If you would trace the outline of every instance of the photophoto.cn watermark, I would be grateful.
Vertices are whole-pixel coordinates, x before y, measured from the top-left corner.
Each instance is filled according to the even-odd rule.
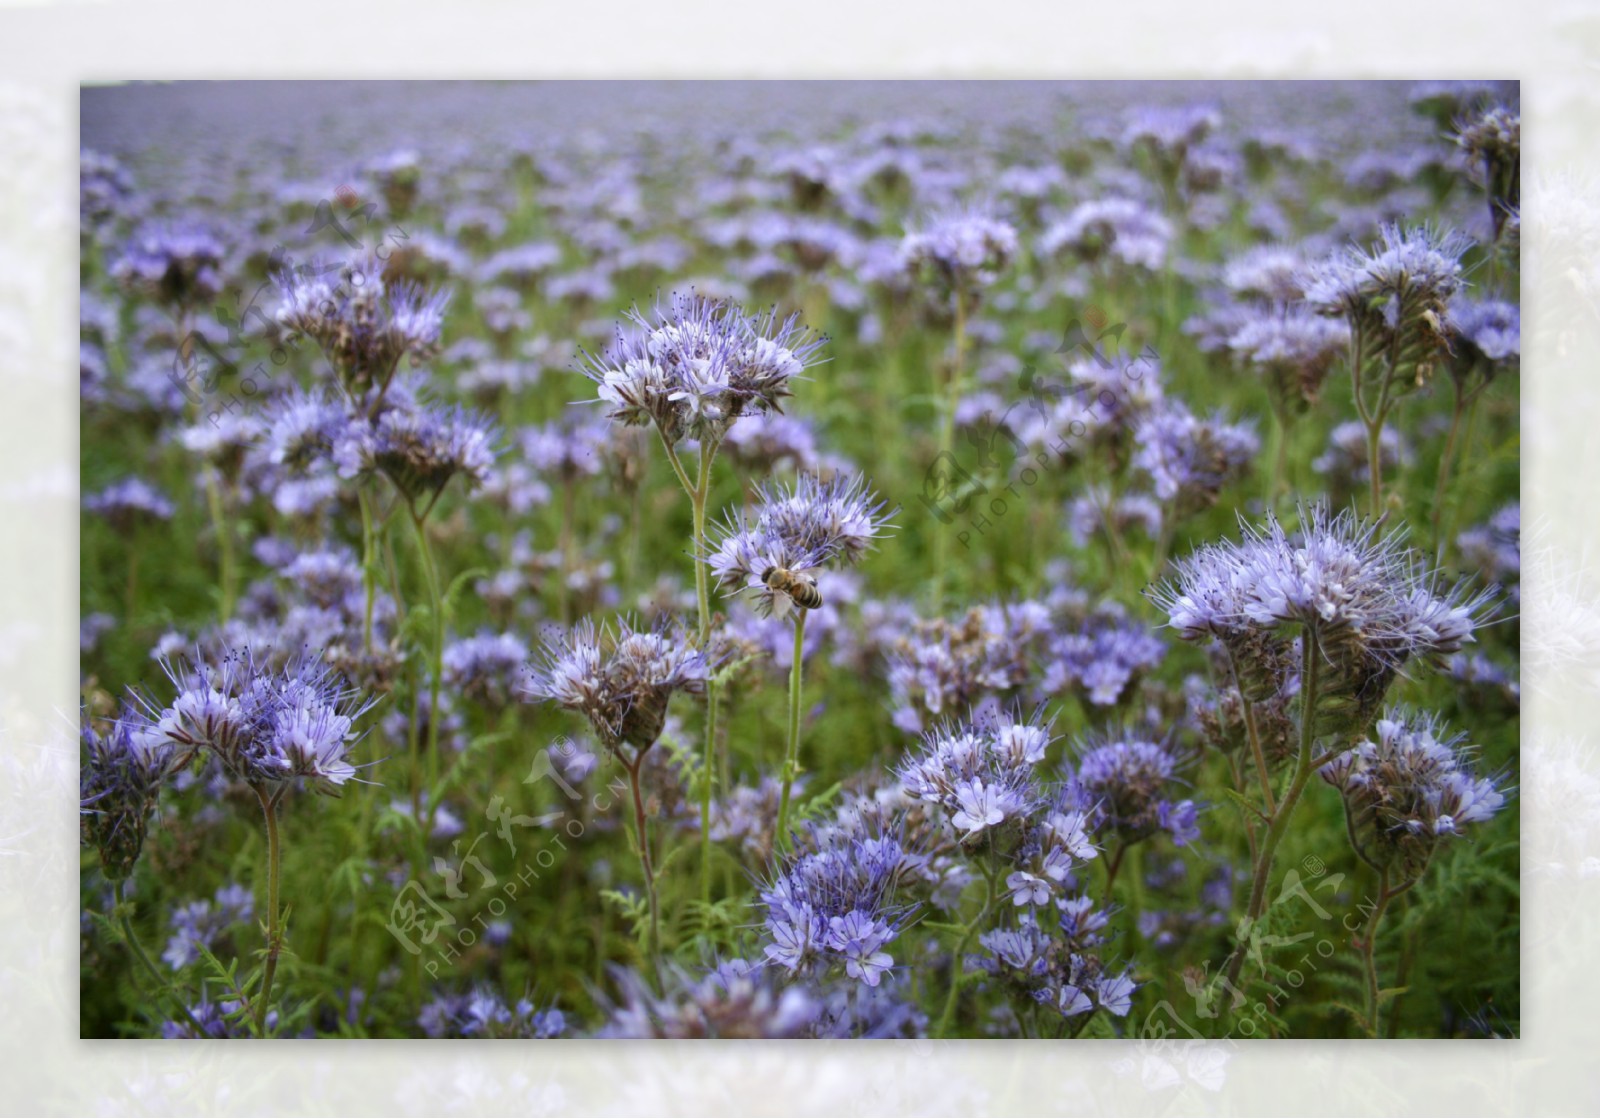
[[[1138,1032],[1142,1050],[1153,1055],[1168,1049],[1185,1051],[1266,1036],[1265,1016],[1278,1013],[1307,982],[1361,934],[1378,901],[1366,896],[1340,915],[1329,908],[1348,878],[1344,873],[1330,873],[1322,858],[1311,854],[1286,872],[1273,906],[1294,902],[1304,906],[1316,920],[1310,927],[1293,935],[1278,936],[1262,931],[1259,921],[1252,925],[1247,917],[1240,920],[1235,937],[1245,945],[1245,962],[1264,972],[1268,950],[1274,953],[1280,967],[1287,967],[1282,981],[1254,999],[1229,979],[1221,963],[1213,975],[1211,960],[1183,974],[1184,992],[1194,1003],[1187,1017],[1167,998],[1150,1010]],[[1196,1021],[1227,1021],[1227,1030],[1219,1035],[1203,1033]],[[1279,956],[1280,950],[1298,948],[1302,951],[1298,958]]]
[[[438,883],[433,890],[415,878],[407,881],[392,902],[387,930],[410,955],[424,958],[422,968],[433,978],[459,961],[461,954],[491,935],[494,923],[503,919],[517,896],[559,865],[561,854],[587,833],[586,814],[604,815],[618,799],[628,796],[628,784],[621,776],[587,797],[576,787],[583,777],[574,778],[575,764],[593,757],[565,735],[537,753],[522,786],[534,786],[549,779],[568,803],[565,808],[535,817],[516,813],[499,794],[491,798],[483,816],[487,822],[464,847],[461,837],[452,842],[452,858],[434,856],[433,871]],[[516,862],[515,871],[497,875],[477,852],[484,842],[499,843]]]

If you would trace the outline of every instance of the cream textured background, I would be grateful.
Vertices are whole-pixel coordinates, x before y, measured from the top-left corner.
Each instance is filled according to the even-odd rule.
[[[1293,11],[1275,0],[1097,5],[933,0],[875,8],[857,0],[788,5],[451,3],[413,4],[34,3],[0,0],[0,518],[0,1025],[0,1111],[27,1114],[1006,1114],[1595,1114],[1600,1108],[1594,1013],[1600,1008],[1600,760],[1600,590],[1596,492],[1600,454],[1600,5],[1459,1],[1448,7],[1362,0]],[[269,1046],[77,1041],[76,647],[77,471],[75,186],[78,82],[132,76],[176,77],[1462,77],[1522,79],[1525,117],[1524,552],[1524,1038],[1521,1042],[1268,1043],[1159,1054],[1137,1043],[909,1043],[733,1045],[294,1043]]]

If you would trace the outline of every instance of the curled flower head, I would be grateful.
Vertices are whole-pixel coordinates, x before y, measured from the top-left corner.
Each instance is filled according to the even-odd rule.
[[[1410,660],[1452,655],[1470,641],[1487,613],[1494,591],[1469,594],[1463,582],[1447,588],[1406,544],[1404,527],[1380,534],[1376,525],[1347,512],[1332,516],[1324,505],[1301,508],[1302,529],[1291,534],[1272,516],[1261,530],[1244,524],[1243,540],[1205,546],[1177,564],[1175,577],[1149,594],[1168,615],[1170,625],[1186,640],[1217,639],[1237,659],[1241,683],[1264,677],[1259,695],[1281,691],[1285,627],[1298,627],[1311,642],[1324,684],[1319,694],[1337,713],[1319,712],[1322,720],[1348,718],[1363,726],[1375,713],[1388,686]]]
[[[1377,380],[1396,393],[1408,392],[1428,382],[1440,357],[1448,351],[1449,335],[1444,320],[1449,303],[1464,284],[1461,257],[1472,242],[1463,233],[1385,224],[1380,228],[1380,244],[1366,250],[1351,246],[1313,265],[1305,275],[1306,302],[1319,313],[1346,318],[1359,351],[1365,355],[1359,375],[1363,382]]]
[[[655,424],[669,445],[688,437],[715,445],[742,416],[782,410],[782,400],[792,394],[790,382],[819,360],[818,354],[825,341],[801,325],[797,316],[780,317],[774,310],[752,315],[732,303],[679,293],[648,317],[635,309],[630,316],[634,329],[619,329],[615,341],[602,357],[584,353],[580,371],[598,386],[600,399],[611,406],[610,417],[626,425]]]
[[[81,732],[86,752],[80,773],[80,830],[84,844],[98,851],[105,876],[115,882],[127,878],[143,849],[147,825],[164,781],[182,765],[189,757],[172,743],[138,734],[141,721],[137,711],[127,710],[102,732],[85,716]]]
[[[1197,810],[1192,800],[1176,798],[1177,791],[1183,787],[1179,774],[1185,760],[1167,743],[1153,741],[1128,733],[1089,737],[1079,745],[1079,762],[1063,796],[1065,803],[1077,804],[1086,812],[1096,833],[1113,832],[1123,844],[1137,842],[1162,830],[1170,833],[1175,844],[1182,847],[1198,837]]]
[[[1128,266],[1156,270],[1163,266],[1173,233],[1172,224],[1159,213],[1132,199],[1112,197],[1085,201],[1073,209],[1065,218],[1048,229],[1040,240],[1040,251],[1047,256],[1055,256],[1068,249],[1084,261],[1096,262],[1110,257]]]
[[[1224,488],[1244,477],[1260,448],[1260,441],[1251,426],[1227,423],[1220,415],[1200,420],[1177,402],[1168,402],[1139,423],[1135,433],[1137,447],[1133,464],[1150,477],[1157,497],[1170,504],[1179,518],[1213,506]]]
[[[1397,872],[1401,883],[1411,881],[1421,875],[1438,844],[1473,824],[1489,820],[1505,803],[1501,777],[1479,777],[1471,771],[1471,749],[1463,745],[1465,735],[1448,735],[1435,717],[1393,708],[1377,721],[1373,736],[1323,766],[1320,776],[1340,791],[1351,825],[1350,832],[1358,854],[1372,866]]]
[[[547,639],[535,655],[525,687],[526,695],[584,714],[606,748],[616,751],[625,743],[641,753],[654,745],[664,727],[668,703],[675,692],[703,694],[709,673],[708,659],[664,619],[652,630],[636,630],[627,619],[599,628],[586,618],[569,631]]]
[[[413,406],[408,404],[385,409],[374,422],[356,418],[341,432],[333,450],[333,460],[345,478],[374,473],[386,475],[411,505],[435,499],[458,474],[470,490],[487,481],[495,458],[496,429],[490,421],[461,407]]]

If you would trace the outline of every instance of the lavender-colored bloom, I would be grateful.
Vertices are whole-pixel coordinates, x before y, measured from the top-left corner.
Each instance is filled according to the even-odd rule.
[[[507,1038],[544,1040],[557,1037],[566,1032],[565,1017],[558,1008],[539,1009],[528,999],[519,999],[513,1008],[500,995],[482,983],[463,993],[438,995],[422,1007],[417,1023],[429,1038]]]
[[[1122,616],[1119,612],[1103,610],[1092,614],[1076,627],[1054,636],[1049,642],[1045,672],[1039,686],[1041,695],[1054,695],[1074,685],[1082,689],[1090,703],[1099,706],[1112,706],[1124,699],[1137,675],[1159,664],[1165,653],[1165,645],[1142,624]]]
[[[331,284],[324,278],[335,266],[315,265],[278,275],[281,302],[276,318],[293,336],[302,334],[316,341],[347,393],[356,396],[389,386],[403,357],[410,355],[415,363],[437,354],[444,313],[449,298],[447,293],[428,293],[410,284],[385,282],[385,262],[372,255],[339,266],[339,281]]]
[[[136,525],[161,520],[170,520],[175,511],[173,504],[155,488],[141,479],[130,477],[114,483],[103,490],[84,498],[83,504],[86,511],[103,517],[119,532],[126,531]]]
[[[1036,775],[1050,741],[1048,729],[1007,712],[992,718],[964,724],[946,723],[923,737],[922,749],[900,767],[899,776],[907,796],[937,806],[964,843],[972,842],[1011,823],[1020,823],[1040,803],[1042,794]]]
[[[1457,538],[1457,545],[1461,551],[1464,568],[1480,572],[1484,578],[1500,585],[1515,584],[1520,580],[1521,563],[1520,546],[1521,536],[1519,503],[1513,502],[1496,511],[1486,523],[1464,530]]]
[[[1461,352],[1459,364],[1470,366],[1481,363],[1485,374],[1490,377],[1497,368],[1514,364],[1520,359],[1520,310],[1516,305],[1498,300],[1474,300],[1458,297],[1449,304],[1444,325]]]
[[[148,822],[164,782],[187,761],[187,755],[168,742],[150,739],[140,733],[141,719],[129,709],[102,732],[85,716],[81,733],[86,751],[80,774],[80,831],[83,844],[98,851],[106,878],[116,881],[129,877],[142,850]]]
[[[769,941],[764,948],[764,958],[790,972],[816,978],[829,964],[842,964],[848,977],[875,988],[894,961],[883,949],[900,932],[909,911],[895,899],[896,888],[909,857],[896,835],[874,831],[864,826],[822,829],[812,826],[799,851],[789,857],[759,897],[766,910],[765,928]]]
[[[1326,764],[1319,773],[1343,795],[1357,853],[1372,866],[1397,871],[1400,883],[1413,880],[1423,872],[1439,841],[1462,834],[1464,826],[1489,820],[1506,802],[1500,776],[1478,777],[1470,769],[1471,749],[1463,745],[1464,735],[1448,736],[1436,718],[1393,708],[1375,723],[1375,735]]]
[[[1438,657],[1460,651],[1483,620],[1493,592],[1468,595],[1464,583],[1445,588],[1405,545],[1404,527],[1379,536],[1377,527],[1347,512],[1331,516],[1324,505],[1301,509],[1302,531],[1291,535],[1270,515],[1263,530],[1242,523],[1244,540],[1204,547],[1178,563],[1176,577],[1150,595],[1168,613],[1169,622],[1185,640],[1220,639],[1237,661],[1242,685],[1265,678],[1253,691],[1265,696],[1281,690],[1284,667],[1279,627],[1298,626],[1315,642],[1323,679],[1320,696],[1360,727],[1374,714],[1388,686],[1410,659]]]
[[[600,629],[586,618],[568,632],[545,640],[531,667],[525,692],[533,699],[551,701],[585,716],[606,748],[616,752],[624,742],[642,752],[653,746],[663,729],[668,705],[674,692],[703,693],[710,672],[706,656],[664,622],[651,631],[637,631],[626,618]]]
[[[1217,109],[1203,105],[1186,105],[1173,107],[1142,107],[1131,110],[1120,141],[1128,149],[1148,146],[1164,157],[1181,160],[1189,150],[1200,143],[1222,123]]]
[[[192,223],[161,224],[153,222],[137,232],[111,267],[111,275],[123,285],[182,315],[214,300],[222,290],[222,265],[227,253],[226,248],[212,232]]]
[[[1350,335],[1348,323],[1315,314],[1301,305],[1281,309],[1252,312],[1228,336],[1225,347],[1241,360],[1263,374],[1279,415],[1287,419],[1317,400],[1321,386],[1334,362],[1347,353]]]
[[[1015,229],[980,206],[946,210],[932,215],[918,228],[907,230],[899,248],[900,266],[914,276],[928,273],[942,292],[963,292],[970,300],[980,288],[990,285],[1017,254],[1019,248]]]
[[[269,461],[297,473],[307,472],[317,463],[329,460],[333,448],[351,419],[344,406],[328,399],[320,393],[297,389],[272,403],[265,416],[267,428],[265,440]]]
[[[675,295],[665,308],[658,307],[652,319],[635,310],[630,315],[636,330],[619,329],[613,345],[601,358],[586,353],[580,371],[599,386],[599,398],[612,406],[609,416],[625,425],[655,424],[669,444],[678,444],[685,436],[715,445],[741,416],[782,409],[782,400],[792,394],[790,383],[816,362],[824,339],[812,335],[795,316],[780,318],[774,311],[754,316],[732,305],[692,295]]]
[[[855,566],[890,524],[890,516],[862,477],[836,477],[824,483],[816,475],[803,475],[791,486],[770,483],[760,488],[754,515],[736,512],[714,531],[705,560],[721,585],[732,585],[732,593],[750,589],[759,616],[784,616],[795,603],[788,593],[769,585],[766,575],[770,569],[781,568],[798,577],[813,579],[819,570]]]
[[[673,966],[666,972],[666,993],[657,995],[654,984],[633,971],[616,973],[623,999],[609,1010],[607,1024],[599,1031],[599,1037],[636,1039],[749,1038],[776,1039],[832,1035],[822,999],[806,987],[781,982],[782,970],[742,960],[728,960],[698,979]]]
[[[172,934],[161,957],[175,971],[201,960],[201,947],[211,950],[217,939],[231,927],[249,921],[254,913],[254,899],[249,890],[237,884],[228,884],[218,889],[213,900],[201,899],[176,908],[171,916]]]
[[[453,689],[459,689],[464,696],[497,709],[511,702],[523,664],[528,660],[528,647],[514,635],[485,633],[475,637],[458,640],[445,648],[442,655],[442,665],[445,682]]]
[[[1305,300],[1321,313],[1346,316],[1355,330],[1393,330],[1396,324],[1388,318],[1398,310],[1405,321],[1432,315],[1429,327],[1437,336],[1442,329],[1440,320],[1451,297],[1459,290],[1463,281],[1460,258],[1472,242],[1460,232],[1440,232],[1427,227],[1403,228],[1395,224],[1383,224],[1380,229],[1381,245],[1366,251],[1352,245],[1310,266],[1304,278]]]
[[[1178,774],[1184,760],[1168,745],[1123,734],[1111,737],[1091,737],[1082,742],[1070,797],[1085,807],[1096,832],[1113,832],[1123,844],[1138,842],[1160,831],[1170,832],[1176,845],[1183,846],[1198,837],[1194,802],[1174,800],[1175,790],[1182,786]]]
[[[333,449],[333,459],[343,477],[350,478],[382,472],[413,505],[421,499],[434,500],[457,474],[471,490],[487,480],[495,458],[496,430],[491,422],[458,406],[452,408],[399,406],[384,410],[375,422],[353,421],[340,435]]]
[[[1240,297],[1266,300],[1277,306],[1292,303],[1304,298],[1303,277],[1307,262],[1303,249],[1281,244],[1269,244],[1250,248],[1232,258],[1223,267],[1221,276],[1224,286]]]
[[[292,655],[282,667],[275,667],[246,648],[212,659],[199,652],[182,669],[163,659],[162,666],[178,695],[166,707],[144,696],[139,699],[147,714],[135,737],[148,749],[170,748],[184,761],[202,749],[216,756],[230,776],[256,786],[303,780],[315,791],[335,796],[356,771],[347,756],[360,737],[353,725],[376,701],[362,701],[330,668],[303,654]]]
[[[1106,198],[1082,202],[1061,221],[1050,227],[1040,239],[1041,255],[1053,257],[1068,249],[1087,261],[1097,261],[1110,256],[1127,265],[1156,270],[1162,268],[1173,233],[1171,225],[1167,219],[1140,203],[1127,198]]]
[[[1168,402],[1139,423],[1135,433],[1137,448],[1132,463],[1150,477],[1155,494],[1182,516],[1213,506],[1223,489],[1244,477],[1261,444],[1253,429],[1245,424],[1229,424],[1218,415],[1206,420],[1199,419],[1178,402]]]

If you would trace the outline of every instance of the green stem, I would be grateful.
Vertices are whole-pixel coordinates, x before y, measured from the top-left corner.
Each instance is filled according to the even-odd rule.
[[[366,486],[360,486],[357,491],[362,523],[363,554],[362,573],[364,593],[364,651],[370,654],[372,647],[376,582],[374,572],[376,539],[369,493]]]
[[[266,1022],[283,935],[280,917],[280,887],[281,857],[276,798],[257,785],[253,787],[262,807],[267,832],[268,850],[268,938],[262,983],[255,1014],[257,1036],[266,1036]]]
[[[936,1036],[941,1039],[948,1037],[956,1009],[963,972],[963,960],[973,936],[982,925],[995,901],[997,871],[993,866],[991,857],[980,861],[986,884],[985,900],[982,907],[972,921],[966,925],[953,957],[950,987],[941,1016]]]
[[[124,892],[125,880],[118,880],[113,883],[114,906],[120,930],[133,955],[162,991],[170,997],[183,1019],[188,1022],[197,1038],[209,1037],[208,1033],[199,1023],[168,980],[157,968],[146,952],[132,926],[129,914],[131,903],[127,902]]]
[[[644,753],[641,749],[635,756],[631,764],[624,762],[624,767],[628,772],[634,809],[636,834],[649,912],[649,921],[646,953],[659,980],[660,962],[659,905],[657,895],[653,862],[651,855],[645,806],[640,781]]]
[[[954,419],[959,400],[962,382],[966,341],[966,317],[964,284],[957,283],[954,293],[955,301],[952,369],[948,381],[941,420],[939,454],[939,459],[948,459],[953,455]],[[948,564],[948,532],[937,531],[935,541],[935,587],[934,606],[936,614],[943,613],[946,571]]]
[[[234,596],[235,574],[231,535],[226,526],[217,471],[213,468],[207,467],[206,486],[207,498],[214,534],[218,543],[220,567],[220,620],[225,623],[231,618]]]
[[[1264,911],[1267,888],[1276,851],[1286,831],[1289,820],[1315,768],[1313,762],[1318,682],[1317,636],[1314,627],[1306,627],[1302,637],[1303,648],[1300,731],[1300,746],[1292,781],[1270,822],[1256,859],[1246,919],[1239,942],[1230,959],[1227,972],[1230,983],[1236,983],[1248,949],[1250,930]]]
[[[1271,786],[1270,773],[1264,754],[1253,704],[1244,694],[1236,661],[1229,650],[1229,663],[1240,698],[1247,734],[1262,790],[1268,817],[1276,814],[1276,805]]]
[[[1440,460],[1432,510],[1432,525],[1436,548],[1436,559],[1442,559],[1445,543],[1440,533],[1442,511],[1454,458],[1465,402],[1461,385],[1456,382],[1452,418],[1444,449]]]
[[[1392,896],[1389,890],[1389,871],[1387,866],[1380,871],[1380,886],[1378,898],[1363,935],[1363,961],[1366,980],[1366,1020],[1369,1036],[1373,1038],[1380,1036],[1380,1021],[1379,990],[1375,949],[1378,928],[1387,905]]]
[[[787,748],[781,779],[780,803],[774,840],[775,849],[787,849],[789,842],[788,821],[791,787],[800,774],[799,755],[803,641],[807,610],[796,605],[793,656],[789,687],[789,715]]]
[[[437,566],[425,528],[426,511],[420,515],[412,511],[410,518],[427,585],[433,633],[430,651],[428,729],[426,746],[429,799],[427,821],[422,833],[425,838],[431,833],[440,798],[438,789],[439,767],[438,734],[440,721],[440,695],[444,630],[443,605]],[[415,759],[420,774],[422,759]]]

